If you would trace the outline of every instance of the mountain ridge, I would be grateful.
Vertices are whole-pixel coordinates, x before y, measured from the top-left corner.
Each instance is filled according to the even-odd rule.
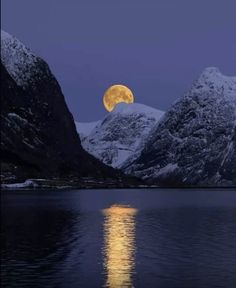
[[[198,79],[193,84],[189,91],[183,97],[178,99],[166,113],[157,126],[153,129],[148,141],[142,151],[140,156],[126,167],[124,171],[129,174],[137,176],[163,186],[209,186],[236,185],[236,77],[222,75],[218,69],[210,67],[205,69]]]

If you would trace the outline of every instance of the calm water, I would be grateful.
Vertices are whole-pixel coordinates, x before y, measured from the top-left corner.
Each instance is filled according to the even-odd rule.
[[[35,288],[40,287],[70,288],[79,287],[143,287],[192,288],[213,287],[236,288],[236,191],[230,190],[168,190],[144,189],[142,190],[108,190],[52,191],[44,192],[40,191],[8,192],[2,193],[2,226],[1,230],[2,252],[2,287],[31,287]]]

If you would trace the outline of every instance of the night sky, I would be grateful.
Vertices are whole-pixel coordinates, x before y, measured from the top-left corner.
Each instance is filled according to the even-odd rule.
[[[152,106],[159,109],[165,110],[188,89],[192,82],[202,71],[207,66],[217,66],[224,74],[236,76],[236,0],[230,0],[63,0],[2,0],[2,28],[19,39],[48,62],[53,72],[56,76],[62,88],[69,108],[77,121],[92,121],[100,119],[107,113],[102,105],[102,95],[109,85],[121,83],[130,87],[134,94],[137,102]]]

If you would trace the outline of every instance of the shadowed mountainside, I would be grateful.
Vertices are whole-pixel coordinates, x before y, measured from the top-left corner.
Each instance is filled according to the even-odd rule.
[[[2,183],[23,181],[29,178],[48,178],[73,179],[78,182],[80,177],[94,177],[97,179],[102,179],[111,178],[118,183],[118,179],[123,178],[122,173],[106,166],[83,150],[74,122],[73,118],[66,105],[60,86],[48,67],[47,63],[35,55],[18,40],[5,32],[2,32],[1,47],[1,153],[2,157],[1,166],[1,179]]]

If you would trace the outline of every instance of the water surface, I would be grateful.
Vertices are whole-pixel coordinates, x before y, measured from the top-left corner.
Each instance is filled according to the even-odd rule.
[[[213,287],[236,288],[236,192],[228,189],[206,190],[189,189],[180,190],[142,189],[123,190],[91,190],[69,191],[20,191],[3,192],[1,198],[2,225],[1,229],[2,259],[2,287],[59,287],[65,288],[84,287],[153,287],[190,288]]]

